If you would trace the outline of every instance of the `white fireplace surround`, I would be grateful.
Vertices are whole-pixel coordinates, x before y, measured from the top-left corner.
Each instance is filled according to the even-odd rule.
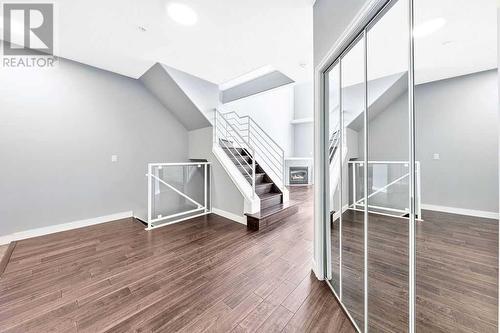
[[[313,158],[301,157],[290,157],[285,159],[286,181],[286,186],[307,186],[313,184],[314,175],[313,174],[314,170],[313,163]],[[290,184],[290,178],[289,180],[290,171],[290,167],[308,167],[308,184]]]

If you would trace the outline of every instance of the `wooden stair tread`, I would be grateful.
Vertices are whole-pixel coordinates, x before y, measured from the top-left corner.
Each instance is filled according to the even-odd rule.
[[[257,187],[262,187],[267,186],[275,184],[271,182],[261,182],[263,183],[259,183],[254,186]]]
[[[266,174],[264,173],[257,173],[256,171],[255,176],[258,177],[263,176]],[[247,175],[244,177],[248,177],[251,178],[251,177]]]
[[[290,199],[290,201],[267,208],[264,209],[259,212],[252,214],[245,214],[246,216],[257,219],[264,219],[281,212],[286,209],[295,207],[300,202],[296,201],[291,201]]]

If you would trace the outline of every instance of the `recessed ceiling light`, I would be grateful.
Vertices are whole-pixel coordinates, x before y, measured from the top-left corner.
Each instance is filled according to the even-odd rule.
[[[430,35],[434,33],[440,29],[446,24],[446,20],[443,18],[435,18],[437,19],[432,19],[422,23],[422,24],[417,25],[414,29],[413,34],[415,38],[419,38],[424,37]]]
[[[167,12],[170,18],[179,24],[188,26],[196,24],[198,18],[196,13],[193,9],[186,5],[181,3],[174,3],[176,2],[167,4]]]

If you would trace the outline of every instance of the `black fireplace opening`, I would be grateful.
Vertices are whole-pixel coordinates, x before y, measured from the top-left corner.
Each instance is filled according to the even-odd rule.
[[[307,185],[308,183],[308,167],[295,167],[291,166],[289,170],[289,181],[290,185]]]

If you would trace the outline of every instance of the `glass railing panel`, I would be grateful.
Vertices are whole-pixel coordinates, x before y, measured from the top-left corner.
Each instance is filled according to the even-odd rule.
[[[209,163],[203,162],[204,163],[168,164],[154,164],[150,165],[149,182],[150,180],[148,226],[155,227],[180,221],[192,217],[210,212],[211,205],[210,188],[210,174]]]

